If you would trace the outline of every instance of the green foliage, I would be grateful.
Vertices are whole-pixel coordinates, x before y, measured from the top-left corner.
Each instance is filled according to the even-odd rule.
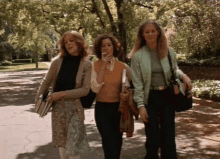
[[[215,56],[219,55],[218,51],[220,50],[220,32],[219,28],[220,20],[220,7],[216,2],[208,3],[205,1],[189,1],[191,2],[184,3],[174,11],[173,24],[176,31],[170,39],[170,43],[175,50],[179,53],[184,53],[190,57],[203,58],[209,56]]]
[[[220,81],[214,80],[194,80],[193,83],[193,87],[192,91],[194,96],[201,98],[210,99],[216,101],[220,101]]]
[[[199,58],[209,56],[215,56],[219,55],[220,45],[220,32],[219,28],[220,20],[220,7],[216,2],[198,1],[155,1],[151,2],[147,1],[123,1],[119,12],[124,16],[120,20],[117,10],[116,5],[119,1],[106,1],[110,11],[110,13],[113,18],[113,22],[111,22],[102,1],[97,0],[77,1],[43,1],[14,1],[10,2],[6,1],[0,1],[0,23],[4,23],[8,25],[11,30],[9,37],[9,33],[3,41],[2,46],[6,43],[7,45],[5,52],[11,47],[12,49],[19,49],[30,50],[35,54],[45,53],[47,48],[55,47],[58,40],[63,33],[69,30],[75,30],[80,32],[86,39],[89,45],[92,45],[98,34],[105,33],[111,33],[113,25],[117,27],[117,32],[119,32],[119,26],[123,21],[124,29],[126,30],[127,52],[129,52],[133,46],[137,35],[137,28],[140,23],[149,18],[159,20],[165,30],[171,46],[173,47],[176,52]],[[2,35],[7,33],[6,28],[0,28],[0,34]]]

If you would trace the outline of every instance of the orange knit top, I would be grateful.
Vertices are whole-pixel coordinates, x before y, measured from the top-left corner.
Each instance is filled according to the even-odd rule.
[[[125,66],[123,63],[116,60],[114,65],[114,69],[112,71],[108,70],[105,70],[103,77],[103,83],[104,83],[100,91],[98,92],[96,96],[96,100],[100,102],[119,102],[120,100],[120,95],[122,83],[122,73]],[[94,63],[94,69],[98,75],[101,69],[101,61],[99,60]]]

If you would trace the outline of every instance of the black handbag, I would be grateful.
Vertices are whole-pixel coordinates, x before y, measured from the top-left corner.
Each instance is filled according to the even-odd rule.
[[[178,79],[177,78],[174,72],[174,69],[172,65],[171,60],[170,52],[168,52],[168,57],[171,73],[172,74],[171,77],[171,93],[173,97],[171,102],[173,103],[171,104],[175,107],[175,111],[178,112],[185,111],[192,108],[193,103],[192,96],[188,90],[183,90],[186,92],[179,91],[179,94],[175,94],[175,93],[174,89],[177,88],[180,90],[180,87],[182,87],[183,82]]]
[[[82,108],[91,108],[92,105],[95,99],[96,95],[96,93],[95,93],[90,89],[89,93],[87,93],[89,94],[85,96],[80,98],[82,106],[84,107]]]

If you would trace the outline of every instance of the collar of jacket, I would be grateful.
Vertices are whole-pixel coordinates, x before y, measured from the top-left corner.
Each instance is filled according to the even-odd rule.
[[[142,70],[144,70],[143,76],[143,80],[144,82],[151,81],[151,55],[150,57],[151,52],[147,46],[143,46],[138,52],[137,55],[139,58],[137,59],[141,60],[139,62],[141,69]],[[168,57],[166,57],[160,60],[162,68],[163,68],[163,70],[165,77],[166,83],[169,84],[170,74],[171,76],[170,72],[170,68],[168,60]],[[148,86],[151,83],[149,82]]]

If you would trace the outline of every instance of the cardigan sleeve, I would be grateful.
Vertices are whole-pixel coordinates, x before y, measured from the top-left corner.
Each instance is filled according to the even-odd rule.
[[[90,61],[86,61],[86,62],[83,69],[84,69],[83,73],[82,82],[82,86],[80,88],[76,88],[71,90],[67,90],[65,91],[66,93],[66,97],[64,98],[79,98],[85,96],[89,93],[90,89],[91,81],[91,63]]]
[[[131,74],[131,68],[125,63],[124,63],[126,71],[127,72],[126,75],[127,76],[129,81],[133,80],[132,79]]]
[[[132,74],[131,72],[132,77],[132,81],[135,89],[134,90],[134,100],[137,104],[137,106],[138,108],[144,106],[144,84],[143,84],[141,71],[140,64],[137,58],[137,56],[133,56],[133,58],[131,60],[131,66]]]
[[[57,67],[56,62],[58,60],[54,59],[56,60],[53,60],[47,73],[43,79],[40,85],[36,95],[35,100],[37,100],[41,94],[42,94],[49,89],[49,88],[53,82],[54,78],[54,75],[57,69],[56,65]]]
[[[105,82],[101,83],[101,84],[97,82],[97,74],[94,67],[94,63],[92,63],[92,67],[91,80],[91,88],[93,92],[98,93],[101,89],[104,83]]]

